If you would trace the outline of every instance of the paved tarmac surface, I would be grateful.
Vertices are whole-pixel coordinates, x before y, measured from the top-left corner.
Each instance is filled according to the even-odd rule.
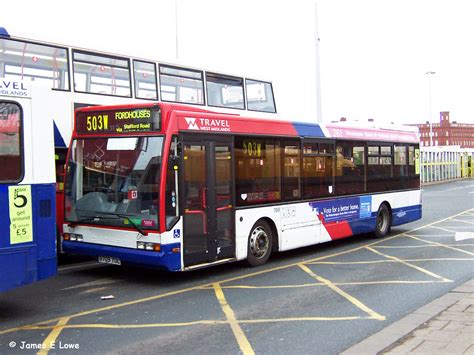
[[[474,278],[441,297],[422,307],[406,317],[398,321],[347,350],[342,353],[343,355],[364,354],[467,354],[474,354]]]
[[[343,352],[344,355],[363,354],[474,354],[474,278],[473,278],[449,292],[364,340]],[[470,211],[463,223],[467,224],[466,228],[460,232],[454,231],[455,239],[474,241],[474,212]],[[445,189],[446,185],[433,186],[436,190],[444,189],[448,195],[450,191],[456,191],[457,187],[449,187]],[[472,206],[474,204],[473,191],[467,191]],[[474,269],[472,264],[467,264],[468,269],[474,277]],[[456,198],[447,198],[447,203],[456,203]],[[446,232],[453,233],[453,230],[444,228]],[[471,184],[471,180],[467,180],[466,183]]]

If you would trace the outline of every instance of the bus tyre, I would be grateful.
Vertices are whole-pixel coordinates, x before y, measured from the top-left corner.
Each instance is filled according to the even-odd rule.
[[[251,230],[249,237],[248,244],[247,261],[250,266],[259,266],[265,264],[269,258],[272,250],[272,234],[271,229],[268,223],[262,220],[255,223]]]
[[[56,252],[57,262],[62,261],[63,257],[64,259],[64,254],[62,251],[62,246],[61,235],[59,231],[60,230],[57,230],[56,239]]]
[[[377,214],[376,220],[375,237],[378,238],[382,238],[386,236],[390,231],[391,225],[391,215],[388,207],[386,204],[382,204],[379,208]]]

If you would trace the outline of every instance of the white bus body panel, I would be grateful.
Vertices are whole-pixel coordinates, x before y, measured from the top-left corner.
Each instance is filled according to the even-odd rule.
[[[52,112],[51,108],[55,105],[54,95],[51,89],[43,84],[25,81],[0,78],[0,98],[18,102],[22,107],[24,118],[22,122],[23,138],[23,142],[28,142],[28,144],[23,143],[22,145],[24,160],[24,177],[20,183],[23,184],[35,184],[52,183],[56,182],[54,160],[54,137],[52,133],[54,130],[51,118]],[[9,90],[14,87],[18,90]]]
[[[279,246],[278,250],[283,251],[330,241],[333,240],[323,224],[320,220],[316,211],[311,207],[309,202],[298,203],[265,207],[259,207],[242,209],[236,211],[236,258],[239,260],[246,259],[247,253],[248,239],[253,225],[259,220],[266,217],[274,223],[278,236]],[[382,202],[387,202],[390,206],[394,214],[406,212],[399,212],[393,211],[409,206],[421,205],[421,190],[412,190],[389,193],[369,194],[365,196],[371,196],[371,213],[374,218]],[[351,198],[351,196],[345,196],[338,199]],[[328,201],[333,199],[327,198]]]

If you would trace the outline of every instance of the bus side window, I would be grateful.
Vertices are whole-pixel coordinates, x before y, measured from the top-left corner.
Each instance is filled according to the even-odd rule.
[[[0,45],[2,52],[0,58],[0,77],[11,79],[20,79],[26,81],[33,81],[43,83],[52,89],[70,91],[68,67],[69,69],[68,48],[40,44],[14,39],[0,38]]]
[[[408,164],[407,155],[407,146],[403,144],[395,144],[394,149],[394,171],[393,169],[394,180],[393,189],[402,189],[406,188],[408,171],[407,168]]]
[[[272,139],[263,139],[260,137],[235,137],[235,153],[236,189],[237,205],[242,206],[276,202],[281,201],[281,180],[282,176],[281,167],[281,155],[280,141]]]
[[[2,167],[0,170],[0,182],[7,182],[20,181],[22,177],[23,156],[20,141],[22,119],[21,114],[21,109],[18,104],[10,102],[0,102],[0,166]]]
[[[292,200],[301,198],[300,197],[300,143],[299,142],[286,142],[282,150],[284,155],[283,188],[283,198],[286,200]]]
[[[392,152],[392,146],[385,144],[386,145],[368,145],[368,172],[367,170],[368,177],[367,182],[368,188],[368,192],[378,192],[391,190],[393,186]]]
[[[325,197],[333,194],[333,163],[334,159],[332,155],[334,151],[331,144],[321,143],[305,143],[303,151],[302,177],[303,193],[303,199]]]
[[[414,145],[410,144],[408,147],[408,164],[409,188],[420,188],[420,173],[417,169],[417,163],[419,171],[419,163],[420,165],[419,158],[420,150],[418,145]],[[424,156],[426,159],[426,152]]]
[[[365,192],[365,148],[363,144],[355,142],[338,141],[336,148],[336,178],[335,182],[336,188],[336,193],[339,195],[354,194]]]

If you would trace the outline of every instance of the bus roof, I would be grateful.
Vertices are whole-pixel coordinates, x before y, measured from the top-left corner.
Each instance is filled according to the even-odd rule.
[[[200,112],[190,111],[177,111],[179,130],[188,131],[216,132],[231,133],[247,133],[267,135],[296,136],[320,138],[347,139],[353,140],[374,141],[401,142],[414,143],[418,143],[418,132],[411,127],[405,126],[371,127],[369,126],[355,126],[335,124],[325,124],[309,123],[287,120],[280,120],[261,118],[254,118],[244,117],[240,115],[231,115],[223,114],[207,111]]]

